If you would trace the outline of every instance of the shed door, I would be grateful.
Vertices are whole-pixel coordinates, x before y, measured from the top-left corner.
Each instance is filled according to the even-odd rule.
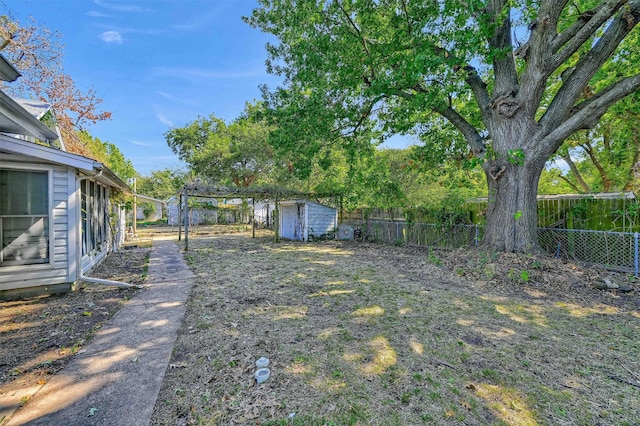
[[[297,205],[284,206],[281,208],[282,214],[281,237],[296,240],[304,240],[304,214],[305,208],[304,204],[299,204]]]

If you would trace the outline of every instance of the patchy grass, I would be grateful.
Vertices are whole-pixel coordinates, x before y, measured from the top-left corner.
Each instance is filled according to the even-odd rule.
[[[244,235],[191,238],[186,258],[197,278],[170,364],[182,367],[168,369],[151,424],[378,425],[455,424],[537,425],[544,424],[588,425],[593,424],[636,425],[640,423],[640,305],[637,291],[625,295],[593,289],[588,283],[599,278],[599,273],[554,260],[470,252],[438,252],[365,243],[326,241],[318,243],[276,242],[267,237],[252,239]],[[270,359],[271,378],[261,386],[254,383],[255,361],[263,355]],[[519,271],[529,270],[526,281]]]

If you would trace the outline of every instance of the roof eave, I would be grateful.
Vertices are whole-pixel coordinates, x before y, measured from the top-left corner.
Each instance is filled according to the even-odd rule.
[[[96,173],[96,180],[109,185],[109,186],[118,188],[127,193],[133,194],[132,190],[127,183],[126,183],[104,164],[99,162],[94,162],[93,168]]]
[[[26,141],[7,135],[0,135],[0,151],[32,157],[52,163],[73,167],[87,173],[93,173],[95,160],[76,154],[71,153],[46,146]]]
[[[26,134],[34,137],[45,142],[52,141],[58,139],[57,133],[50,129],[43,123],[33,116],[17,102],[0,90],[0,111],[9,121],[15,124],[18,128],[23,129]],[[0,130],[7,133],[19,133],[14,131],[15,129]]]
[[[15,81],[21,75],[17,69],[0,54],[0,80],[4,81],[9,82]]]

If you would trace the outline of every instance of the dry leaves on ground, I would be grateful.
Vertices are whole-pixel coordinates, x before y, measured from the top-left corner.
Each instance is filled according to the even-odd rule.
[[[640,294],[597,290],[592,285],[606,277],[622,281],[629,277],[548,258],[469,251],[429,251],[425,249],[352,242],[327,241],[315,243],[273,242],[271,238],[201,235],[192,239],[186,257],[197,278],[170,363],[185,366],[168,370],[153,415],[152,424],[383,425],[436,424],[634,424],[640,422],[640,389],[610,377],[639,380]],[[264,384],[255,385],[255,361],[262,356],[270,358],[271,377]]]

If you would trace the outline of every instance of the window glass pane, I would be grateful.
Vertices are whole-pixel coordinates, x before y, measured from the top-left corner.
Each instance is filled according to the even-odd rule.
[[[36,172],[12,170],[0,170],[0,206],[0,215],[48,215],[48,172]]]
[[[43,263],[49,262],[49,216],[48,172],[40,172],[0,169],[0,266]]]
[[[0,258],[0,263],[5,265],[18,264],[45,263],[49,261],[49,233],[48,218],[39,217],[1,217],[2,241],[2,250]]]

